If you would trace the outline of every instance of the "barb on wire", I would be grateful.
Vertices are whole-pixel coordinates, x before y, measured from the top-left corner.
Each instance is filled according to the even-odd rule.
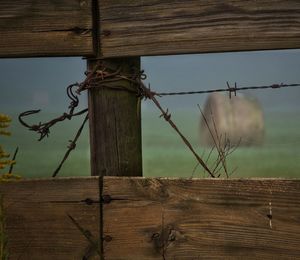
[[[44,138],[49,136],[50,132],[50,128],[56,124],[57,123],[63,121],[67,119],[70,120],[72,117],[81,115],[82,114],[86,113],[89,109],[84,109],[76,113],[74,113],[75,108],[79,105],[79,101],[78,96],[74,94],[73,88],[76,86],[78,87],[79,86],[78,82],[67,87],[67,95],[70,99],[70,103],[68,109],[69,109],[68,113],[64,113],[60,116],[49,121],[44,123],[39,122],[38,124],[30,125],[29,124],[25,122],[23,118],[31,115],[39,113],[41,110],[32,110],[26,111],[20,114],[18,118],[19,118],[19,122],[25,127],[32,131],[33,131],[37,132],[40,136],[38,140],[40,141]]]
[[[155,97],[155,92],[151,91],[150,87],[148,88],[141,82],[140,86],[141,88],[141,92],[142,96],[151,100],[161,112],[161,117],[165,117],[164,118],[178,134],[186,145],[196,158],[200,165],[208,172],[210,176],[214,178],[215,177],[213,173],[208,167],[206,163],[203,160],[196,152],[190,143],[187,139],[181,132],[176,125],[171,119],[171,114],[167,111],[169,110],[164,110],[158,101]]]
[[[83,130],[84,126],[88,119],[88,114],[87,114],[83,122],[78,130],[74,139],[73,140],[69,140],[70,144],[69,143],[68,149],[65,154],[62,160],[59,165],[54,172],[52,176],[52,177],[56,177],[56,176],[60,170],[64,163],[67,159],[72,150],[74,150],[76,147],[76,143],[81,134],[82,130]]]
[[[235,97],[237,93],[237,84],[235,81],[234,87],[231,87],[228,82],[226,82],[229,93],[229,97],[231,100],[232,93],[233,93]],[[202,114],[202,111],[201,112]]]
[[[202,94],[207,94],[217,92],[229,92],[229,96],[230,98],[232,93],[236,96],[237,91],[244,90],[249,90],[268,89],[274,89],[292,87],[300,87],[300,83],[288,84],[284,84],[284,83],[268,85],[256,86],[241,87],[237,87],[237,83],[235,83],[234,87],[231,87],[227,81],[227,88],[216,89],[208,90],[197,91],[179,92],[166,92],[156,93],[154,94],[161,97],[164,96],[183,95]]]

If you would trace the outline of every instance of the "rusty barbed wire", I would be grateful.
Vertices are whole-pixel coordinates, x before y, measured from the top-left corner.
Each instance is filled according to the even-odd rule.
[[[49,121],[44,123],[40,122],[36,124],[31,125],[25,122],[23,118],[31,115],[39,113],[41,110],[32,110],[26,111],[20,114],[18,118],[20,123],[31,131],[34,131],[40,134],[40,138],[37,140],[40,141],[46,137],[48,137],[50,133],[50,128],[59,122],[63,121],[67,119],[69,120],[73,117],[81,115],[87,112],[88,110],[89,109],[84,109],[76,113],[74,113],[75,109],[79,104],[79,100],[78,96],[74,94],[73,88],[75,87],[79,87],[79,83],[75,83],[68,86],[66,91],[70,101],[69,108],[68,106],[69,111],[64,113],[60,116]]]
[[[76,147],[76,143],[81,134],[82,131],[88,119],[88,113],[85,118],[77,132],[74,139],[73,140],[69,140],[70,143],[67,148],[68,148],[62,160],[54,172],[52,176],[52,177],[56,177],[56,176],[59,172],[64,163],[67,159],[72,150],[74,150]]]
[[[268,85],[254,86],[241,87],[237,87],[237,83],[234,84],[234,87],[231,87],[227,81],[227,88],[214,89],[210,90],[193,91],[177,92],[159,92],[154,94],[161,97],[165,96],[184,95],[203,94],[207,94],[217,92],[229,92],[229,97],[231,98],[232,93],[236,96],[237,91],[244,90],[250,90],[269,89],[275,89],[291,87],[300,87],[300,83],[288,84],[284,84],[284,83]]]
[[[110,85],[106,83],[118,82],[117,81],[125,80],[133,84],[133,85],[137,85],[139,80],[143,80],[146,79],[146,75],[145,75],[143,70],[141,71],[135,70],[130,74],[125,75],[122,71],[122,64],[116,70],[106,67],[103,63],[99,62],[92,71],[86,71],[87,78],[81,83],[80,83],[76,93],[80,94],[82,91],[87,90],[94,88],[109,88],[117,90],[123,90],[137,94],[138,88],[133,88],[122,85],[121,87]]]
[[[38,113],[42,110],[32,110],[26,111],[20,114],[18,118],[20,123],[31,131],[37,132],[40,136],[38,140],[39,141],[49,136],[50,132],[50,128],[59,122],[61,122],[67,119],[70,120],[74,117],[84,114],[88,112],[87,108],[75,113],[75,109],[79,106],[79,100],[78,95],[75,94],[73,89],[76,87],[79,88],[81,84],[75,83],[68,86],[66,90],[67,95],[70,101],[68,108],[68,112],[63,113],[62,115],[49,121],[44,123],[40,122],[36,124],[31,125],[25,122],[23,118]],[[75,149],[77,141],[82,131],[85,124],[88,119],[88,114],[87,114],[74,139],[70,140],[70,144],[62,160],[54,172],[52,177],[56,177],[56,176],[67,159],[71,151]]]
[[[215,178],[215,176],[204,161],[196,152],[189,141],[188,140],[182,133],[177,126],[171,119],[171,115],[168,110],[169,109],[164,110],[158,101],[155,96],[155,92],[151,91],[150,87],[148,88],[142,83],[144,82],[140,82],[141,94],[142,97],[147,98],[153,101],[153,102],[160,111],[161,112],[161,116],[159,117],[163,117],[177,133],[181,138],[185,144],[189,149],[195,157],[200,165],[207,171],[212,178]]]

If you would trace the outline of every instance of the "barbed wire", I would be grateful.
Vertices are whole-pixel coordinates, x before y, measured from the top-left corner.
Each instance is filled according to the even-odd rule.
[[[206,94],[218,92],[229,92],[229,96],[230,98],[232,93],[236,96],[237,91],[246,90],[250,90],[269,89],[275,89],[293,87],[300,87],[300,83],[288,84],[284,84],[284,83],[268,85],[254,86],[238,87],[236,82],[232,88],[227,81],[227,88],[214,89],[208,90],[193,91],[175,92],[158,92],[154,94],[160,97],[165,96],[184,95],[202,94]]]
[[[66,91],[68,96],[70,100],[69,106],[68,107],[69,111],[64,113],[60,116],[53,119],[49,121],[44,123],[40,122],[37,124],[33,124],[31,125],[25,122],[23,118],[35,114],[39,113],[41,110],[32,110],[26,111],[20,114],[18,118],[20,123],[31,131],[33,131],[37,132],[40,136],[41,137],[37,140],[40,141],[46,137],[48,137],[50,133],[50,128],[52,127],[59,122],[66,120],[66,119],[71,120],[73,117],[81,115],[85,113],[87,113],[88,109],[84,109],[80,111],[75,113],[75,109],[77,108],[79,104],[79,100],[78,95],[74,94],[74,92],[73,88],[75,87],[79,87],[80,85],[79,83],[75,83],[68,86]]]
[[[66,152],[63,158],[58,166],[52,175],[52,177],[56,177],[64,163],[67,159],[72,150],[74,150],[76,146],[76,143],[81,134],[82,131],[85,124],[88,119],[88,110],[87,108],[75,113],[75,109],[79,106],[79,100],[78,95],[75,94],[74,89],[75,87],[78,88],[82,85],[78,83],[75,83],[68,86],[66,90],[67,95],[70,101],[68,108],[69,110],[61,115],[49,121],[44,123],[40,122],[37,124],[33,124],[31,125],[25,122],[24,118],[38,113],[42,110],[32,110],[26,111],[20,114],[18,118],[20,123],[31,131],[37,132],[40,136],[38,140],[39,141],[43,140],[44,138],[49,136],[50,132],[50,128],[58,123],[67,120],[65,119],[71,120],[74,116],[79,116],[86,113],[86,116],[75,137],[73,140],[69,140],[70,143]]]
[[[87,112],[86,116],[78,130],[73,140],[69,140],[70,143],[67,148],[68,148],[62,160],[54,172],[52,176],[52,177],[56,177],[56,176],[59,172],[64,163],[67,159],[72,150],[74,150],[76,147],[76,143],[81,134],[82,131],[88,119],[88,114]]]
[[[190,142],[188,140],[179,129],[175,123],[171,120],[171,115],[168,110],[169,109],[164,110],[158,101],[153,93],[150,88],[148,88],[141,82],[140,86],[141,90],[142,96],[151,100],[160,111],[161,112],[161,116],[159,117],[163,117],[176,132],[181,138],[186,146],[187,146],[192,153],[195,157],[200,165],[207,171],[212,178],[216,177],[215,176],[204,161],[197,153],[194,149]]]

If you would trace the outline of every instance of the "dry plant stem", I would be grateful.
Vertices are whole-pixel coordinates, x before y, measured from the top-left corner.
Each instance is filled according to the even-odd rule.
[[[225,163],[227,158],[230,154],[231,154],[238,148],[240,141],[239,142],[236,147],[233,147],[229,144],[231,143],[226,143],[226,145],[224,147],[222,152],[223,152]],[[222,162],[222,158],[218,157],[218,158],[215,163],[215,168],[214,166],[213,173],[216,175],[223,167],[224,166],[219,164]],[[232,175],[237,169],[237,166],[234,170],[229,173],[228,172],[228,177]],[[217,175],[220,176],[220,175],[221,174]]]
[[[13,156],[12,160],[14,163],[11,164],[9,170],[8,174],[9,173],[10,175],[12,173],[15,162],[13,161],[15,161],[19,148],[20,147],[17,147]]]
[[[87,114],[82,124],[78,130],[74,139],[72,140],[70,140],[70,146],[69,144],[68,149],[65,154],[61,162],[57,168],[54,172],[52,176],[52,177],[56,177],[56,176],[60,170],[62,166],[68,157],[72,150],[74,150],[76,146],[76,143],[81,134],[82,130],[83,130],[84,126],[88,119],[88,114]]]
[[[181,132],[175,124],[171,119],[171,115],[169,113],[168,115],[168,110],[165,111],[155,97],[155,94],[148,88],[142,83],[141,82],[141,87],[146,97],[152,100],[152,101],[161,112],[164,118],[172,127],[179,135],[183,141],[193,154],[196,158],[199,163],[209,174],[212,178],[216,177],[214,175],[203,160],[202,159],[195,151],[190,143],[187,139]]]
[[[210,150],[207,157],[205,161],[205,164],[208,165],[209,160],[212,153],[215,148],[214,145]],[[197,163],[193,169],[191,178],[193,178],[197,168],[198,168],[199,164],[199,162],[197,162]],[[203,158],[205,154],[205,150],[204,150],[201,155],[200,157]],[[203,169],[203,173],[205,173],[205,169]],[[213,173],[215,172],[213,171],[212,171]]]
[[[222,168],[223,168],[227,178],[234,172],[229,173],[227,167],[227,160],[226,162],[227,157],[231,154],[236,150],[240,143],[241,139],[239,141],[237,145],[235,146],[231,146],[230,142],[225,133],[224,138],[224,145],[222,142],[222,135],[219,134],[217,128],[212,112],[212,108],[211,110],[210,108],[213,125],[213,130],[209,125],[207,119],[204,114],[199,105],[198,106],[204,121],[208,129],[213,141],[214,145],[211,150],[206,161],[206,163],[207,163],[212,151],[216,148],[218,153],[218,157],[214,163],[214,166],[212,171],[215,176],[218,177],[222,174],[218,174]]]
[[[221,140],[222,139],[222,135],[219,135],[212,112],[212,110],[211,109],[211,114],[214,128],[218,143],[217,149],[218,149],[219,154],[221,162],[225,172],[227,178],[229,177],[226,164],[226,157],[225,153],[227,145],[227,142],[226,135],[225,133],[224,140],[225,144],[223,148]]]
[[[205,161],[206,164],[208,164],[211,156],[212,154],[212,153],[216,147],[214,145],[210,150],[210,152],[209,152]],[[212,172],[214,173],[214,169]],[[205,174],[205,170],[203,173]]]
[[[211,108],[210,111],[212,119],[215,132],[217,138],[217,142],[216,147],[220,158],[220,162],[221,162],[225,172],[227,178],[228,178],[228,174],[226,165],[226,161],[225,152],[224,153],[226,146],[226,135],[225,135],[224,139],[225,144],[223,148],[222,145],[221,139],[222,139],[221,135],[219,135],[216,124],[214,117],[212,113],[212,112]],[[203,115],[204,115],[202,111],[200,109],[202,116]],[[208,128],[207,120],[205,120],[207,126]],[[199,110],[200,108],[200,106],[199,105]]]
[[[200,107],[199,103],[198,105],[197,105],[200,111],[206,125],[213,140],[215,146],[218,152],[219,158],[222,163],[226,176],[228,179],[228,174],[226,166],[226,161],[224,156],[224,152],[221,147],[221,141],[217,131],[216,126],[214,121],[213,119],[215,131],[216,132],[217,140],[215,138],[211,128],[210,127],[207,121],[207,119],[204,114]]]

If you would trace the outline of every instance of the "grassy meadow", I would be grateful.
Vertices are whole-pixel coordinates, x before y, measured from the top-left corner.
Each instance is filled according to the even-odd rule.
[[[264,145],[259,147],[239,147],[228,157],[227,162],[230,171],[236,168],[231,177],[300,177],[300,112],[286,113],[267,114],[265,118],[266,128],[266,136]],[[50,177],[64,155],[69,140],[74,137],[83,117],[63,122],[52,128],[49,138],[46,138],[40,142],[37,141],[38,137],[36,133],[29,131],[20,125],[17,119],[17,115],[13,115],[13,122],[10,128],[12,137],[1,137],[0,142],[8,152],[13,153],[16,146],[20,147],[14,172],[27,178],[38,177]],[[191,177],[196,164],[196,160],[170,126],[159,117],[159,112],[143,112],[142,121],[143,137],[143,156],[144,176],[154,176]],[[87,124],[75,149],[71,154],[61,171],[59,176],[85,176],[90,174],[89,159],[89,144],[88,129]],[[198,129],[200,114],[196,111],[173,111],[172,118],[187,137],[200,155],[206,159],[210,149],[200,146]],[[202,177],[206,176],[199,166],[194,173],[193,177]],[[44,114],[43,118],[37,119],[33,116],[34,120],[50,119],[57,114]],[[207,164],[212,164],[216,154],[213,154]]]
[[[229,170],[231,172],[236,169],[231,176],[234,177],[300,177],[300,118],[299,113],[288,113],[284,114],[279,114],[269,115],[265,117],[266,122],[266,136],[264,145],[259,147],[238,147],[227,159]],[[143,143],[144,171],[146,176],[178,176],[191,177],[195,166],[196,162],[192,155],[172,129],[162,120],[154,116],[154,114],[145,115],[143,129]],[[199,135],[198,130],[199,126],[200,116],[198,112],[176,112],[172,114],[174,120],[186,135],[197,150],[199,155],[204,155],[203,159],[207,158],[211,148],[204,148],[199,145]],[[201,177],[206,176],[199,166],[194,174],[194,177]],[[207,163],[212,166],[217,153],[215,151]]]

